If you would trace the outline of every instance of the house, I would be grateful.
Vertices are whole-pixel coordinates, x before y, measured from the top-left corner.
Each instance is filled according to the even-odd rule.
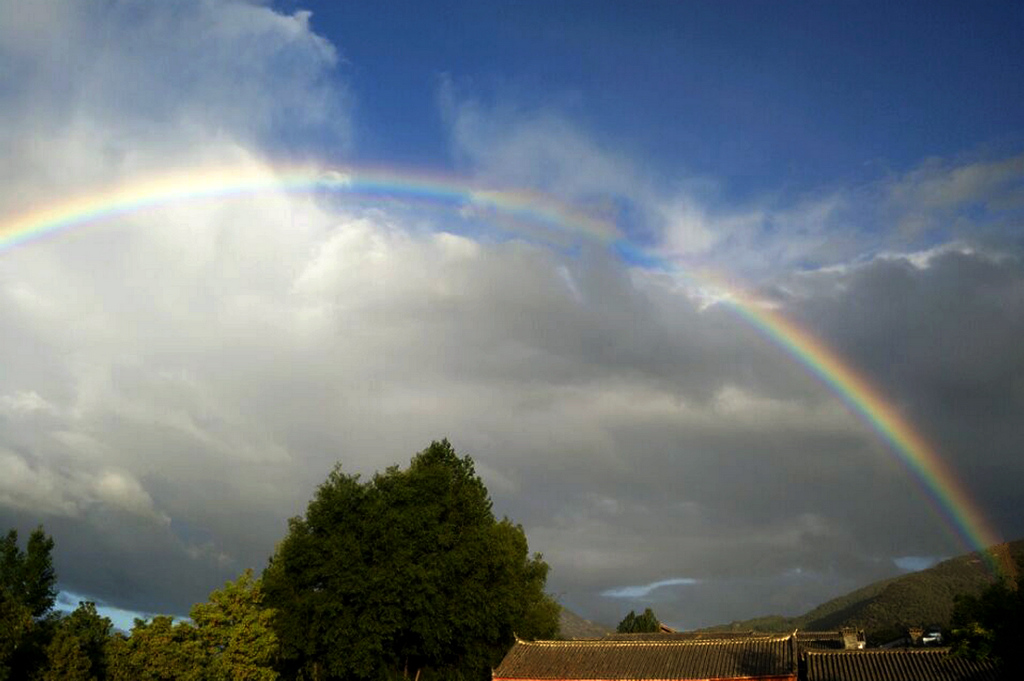
[[[802,681],[997,681],[1003,677],[998,668],[990,662],[974,661],[951,655],[949,648],[919,648],[915,649],[883,649],[839,651],[823,650],[808,650],[804,655],[801,666]]]
[[[712,639],[696,639],[674,638],[655,640],[644,638],[630,640],[518,641],[491,675],[495,681],[586,680],[616,681],[621,680],[696,681],[738,679],[765,681],[798,681],[798,659],[796,641],[794,635],[750,635]]]
[[[866,648],[866,636],[864,630],[860,629],[845,628],[837,631],[807,631],[799,630],[795,632],[799,650],[822,649],[858,650]]]
[[[798,630],[793,633],[799,651],[810,649],[864,649],[866,645],[865,631],[861,629],[844,628],[840,630],[828,631],[808,631]],[[635,641],[641,640],[664,641],[675,640],[684,641],[707,640],[732,640],[740,638],[763,637],[770,634],[749,630],[747,631],[710,631],[633,633],[623,634],[617,633],[604,636],[600,640]]]
[[[975,661],[952,655],[948,648],[862,649],[863,632],[844,630],[828,632],[797,632],[787,635],[760,634],[753,632],[730,632],[719,634],[690,632],[611,635],[600,639],[526,642],[518,640],[493,674],[494,681],[614,681],[637,680],[680,681],[726,681],[732,679],[754,681],[998,681],[1003,678],[1000,669],[990,662]]]

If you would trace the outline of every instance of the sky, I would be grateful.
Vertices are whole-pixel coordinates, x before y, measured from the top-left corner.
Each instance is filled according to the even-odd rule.
[[[181,614],[248,567],[259,571],[334,465],[364,475],[402,463],[442,436],[474,460],[500,515],[515,519],[551,567],[547,588],[568,608],[612,627],[630,610],[650,607],[669,625],[687,629],[768,614],[794,615],[849,590],[971,550],[976,537],[1024,538],[1024,349],[1024,7],[1023,3],[571,2],[317,2],[0,0],[0,526],[26,533],[41,523],[53,537],[63,604],[92,599],[115,612]],[[769,314],[814,339],[896,413],[936,458],[922,472],[825,376],[817,374],[757,317]],[[945,487],[927,488],[936,465],[947,472]]]

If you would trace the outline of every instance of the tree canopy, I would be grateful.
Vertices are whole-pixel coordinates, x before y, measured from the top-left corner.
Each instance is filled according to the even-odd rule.
[[[53,606],[56,596],[56,577],[52,562],[53,539],[47,536],[40,527],[31,533],[24,551],[18,549],[18,531],[11,529],[0,543],[0,590],[4,599],[13,601],[25,607],[33,618],[39,618],[46,614]]]
[[[617,633],[651,633],[660,631],[660,622],[653,612],[651,608],[647,608],[641,615],[636,615],[632,609],[619,624],[617,628]]]
[[[45,618],[50,613],[56,597],[56,577],[51,557],[54,541],[38,528],[29,535],[25,550],[19,548],[17,531],[12,529],[0,542],[0,680],[20,677],[39,665],[49,632]]]
[[[530,556],[524,530],[507,519],[496,520],[490,498],[469,457],[460,457],[446,439],[414,456],[407,470],[391,467],[366,482],[335,467],[309,504],[305,516],[290,519],[288,532],[263,575],[267,604],[277,610],[275,624],[286,672],[314,679],[376,679],[401,676],[454,679],[485,679],[517,635],[524,638],[553,636],[557,632],[558,606],[543,591],[548,568],[539,555]]]
[[[1008,678],[1021,678],[1024,673],[1024,663],[1019,652],[1024,648],[1024,561],[1017,561],[1015,581],[1004,577],[987,588],[978,596],[964,595],[957,598],[952,621],[953,629],[953,649],[956,654],[975,659],[992,660],[1001,664]]]
[[[246,570],[238,579],[211,593],[208,602],[194,604],[190,612],[190,621],[175,621],[169,616],[158,616],[149,621],[136,620],[130,636],[115,638],[112,645],[110,678],[114,681],[166,681],[176,680],[209,681],[273,681],[279,677],[273,666],[277,657],[277,639],[270,625],[274,612],[262,606],[263,597],[259,579],[254,578],[250,570]]]

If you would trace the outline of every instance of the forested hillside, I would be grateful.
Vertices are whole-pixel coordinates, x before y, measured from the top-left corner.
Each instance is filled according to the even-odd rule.
[[[559,624],[559,638],[572,639],[597,638],[604,636],[613,632],[613,628],[586,619],[562,606],[560,611]]]
[[[993,578],[977,552],[951,558],[925,570],[874,583],[822,604],[798,617],[768,616],[734,622],[707,630],[741,630],[784,631],[796,629],[811,630],[829,630],[847,626],[864,629],[872,645],[903,635],[909,625],[949,627],[956,596],[962,594],[976,595],[993,582]],[[995,551],[1015,562],[1024,558],[1024,539],[998,546]]]

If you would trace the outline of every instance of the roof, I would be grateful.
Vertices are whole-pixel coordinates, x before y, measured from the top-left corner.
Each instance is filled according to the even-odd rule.
[[[841,650],[846,648],[845,639],[842,631],[796,631],[795,634],[800,651],[814,649],[836,649]],[[863,641],[862,635],[858,640]]]
[[[783,634],[758,633],[752,631],[736,632],[732,631],[720,632],[692,632],[676,632],[616,633],[603,636],[600,640],[609,641],[676,641],[715,640],[773,636],[779,636]]]
[[[793,636],[785,635],[712,640],[550,641],[527,642],[517,641],[493,674],[493,679],[599,679],[607,681],[619,679],[657,679],[662,681],[741,678],[797,678],[797,662]]]
[[[806,681],[995,681],[1002,678],[997,667],[990,662],[973,661],[950,655],[947,647],[926,649],[880,650],[821,651],[810,650],[806,652]]]
[[[784,634],[750,631],[700,631],[665,633],[657,632],[648,633],[610,634],[599,638],[605,641],[684,641],[707,640],[731,640],[783,635]],[[846,649],[846,643],[843,632],[838,630],[830,631],[808,631],[796,630],[794,634],[799,650],[816,649]],[[851,632],[858,641],[863,642],[863,632]]]

